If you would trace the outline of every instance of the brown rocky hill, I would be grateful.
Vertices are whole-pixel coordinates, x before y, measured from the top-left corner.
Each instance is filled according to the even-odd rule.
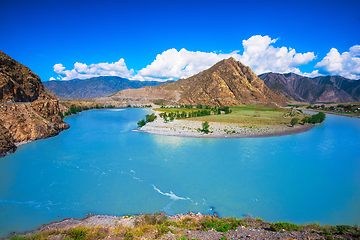
[[[312,103],[333,102],[353,102],[360,101],[360,81],[352,80],[339,76],[331,76],[310,78],[291,73],[286,74],[272,73],[267,73],[259,75],[259,76],[270,89],[292,100]]]
[[[56,135],[63,130],[69,128],[69,125],[62,121],[60,114],[60,108],[59,101],[47,94],[42,83],[37,75],[33,73],[30,69],[11,58],[4,53],[0,51],[0,157],[15,151],[17,145],[21,143],[49,137]]]
[[[142,91],[142,98],[150,99],[162,100],[166,102],[173,102],[179,104],[187,104],[196,105],[198,104],[216,106],[231,106],[245,104],[274,102],[283,105],[286,103],[287,99],[269,89],[264,83],[250,68],[237,61],[233,58],[229,58],[221,61],[210,68],[191,77],[186,79],[181,79],[173,83],[168,83],[153,87],[147,87],[147,90],[132,90],[120,91],[111,96],[116,99],[131,99],[138,98],[140,91]]]
[[[51,99],[45,92],[43,84],[41,82],[39,77],[35,74],[27,67],[19,63],[1,51],[0,52],[0,102],[29,102],[34,101],[38,99]]]

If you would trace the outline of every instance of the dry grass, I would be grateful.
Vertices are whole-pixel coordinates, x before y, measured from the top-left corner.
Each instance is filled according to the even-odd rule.
[[[290,124],[291,117],[283,117],[288,113],[293,110],[286,108],[268,108],[264,105],[249,105],[245,106],[239,106],[231,107],[232,114],[214,115],[192,118],[188,120],[203,121],[225,123],[232,123],[237,124],[241,126],[256,125],[281,125]],[[296,113],[294,117],[304,117],[305,115],[300,114]]]

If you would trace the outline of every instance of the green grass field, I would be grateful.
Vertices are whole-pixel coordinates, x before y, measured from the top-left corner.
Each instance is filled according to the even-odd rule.
[[[216,115],[205,116],[193,118],[187,118],[184,120],[216,122],[223,123],[230,123],[242,125],[250,125],[248,124],[257,125],[277,125],[290,124],[292,117],[283,117],[285,113],[291,112],[291,109],[285,108],[272,108],[265,105],[246,105],[242,106],[237,106],[231,107],[232,113],[228,114]],[[155,110],[168,113],[173,112],[179,111],[180,113],[183,111],[187,112],[196,111],[200,109],[172,108],[159,108]],[[305,115],[300,114],[293,116],[302,119]]]

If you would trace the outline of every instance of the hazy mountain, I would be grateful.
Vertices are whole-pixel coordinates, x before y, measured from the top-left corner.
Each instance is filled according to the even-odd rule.
[[[186,79],[181,79],[172,83],[168,83],[155,87],[148,87],[140,89],[130,90],[123,90],[113,95],[113,99],[137,98],[141,96],[150,100],[157,100],[161,99],[165,101],[176,102],[180,104],[224,105],[229,106],[259,102],[275,102],[282,105],[286,103],[287,99],[269,89],[259,77],[248,67],[237,61],[233,58],[229,58],[221,61],[210,68],[193,76]]]
[[[146,86],[155,86],[163,83],[162,82],[154,81],[145,81],[129,80],[124,78],[113,76],[102,76],[100,77],[95,77],[83,80],[77,79],[65,81],[51,81],[43,82],[44,86],[52,91],[59,96],[64,98],[79,99],[84,99],[102,97],[108,96],[113,94],[120,90],[127,89],[135,89],[140,88]]]
[[[267,73],[259,75],[259,76],[270,89],[292,100],[312,103],[325,102],[353,102],[360,101],[360,81],[352,80],[339,76],[331,76],[310,78],[291,73],[286,74],[272,73]]]

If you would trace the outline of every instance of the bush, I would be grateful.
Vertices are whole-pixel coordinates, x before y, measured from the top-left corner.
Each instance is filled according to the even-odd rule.
[[[146,116],[145,114],[146,119],[146,123],[151,122],[153,122],[157,117],[153,112],[151,115],[147,114]]]
[[[144,127],[142,126],[146,125],[146,121],[145,120],[141,120],[137,122],[138,127]]]
[[[226,232],[230,230],[235,230],[241,225],[241,221],[240,219],[232,218],[219,218],[205,217],[202,223],[202,226],[203,230],[208,231],[206,230],[214,229],[219,232]]]
[[[299,118],[292,118],[291,121],[291,126],[297,125],[296,124],[299,122]]]
[[[206,122],[202,123],[202,130],[200,130],[206,134],[208,134],[210,132],[209,129],[209,122],[205,121]]]
[[[313,117],[307,118],[302,119],[302,122],[305,123],[313,123],[311,124],[321,123],[325,120],[326,116],[325,114],[326,113],[320,112],[317,114],[311,116]]]
[[[295,224],[287,222],[278,222],[274,223],[271,223],[270,225],[270,229],[274,231],[279,231],[283,229],[289,231],[300,231],[300,225]]]

